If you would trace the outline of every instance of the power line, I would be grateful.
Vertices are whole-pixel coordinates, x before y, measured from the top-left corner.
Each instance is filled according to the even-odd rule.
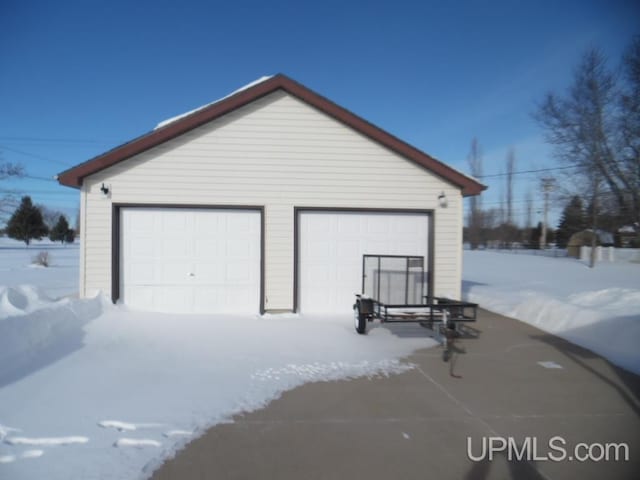
[[[0,194],[25,195],[37,194],[42,195],[68,195],[77,194],[77,192],[69,191],[62,191],[64,190],[59,191],[39,190],[28,190],[6,189],[0,188]]]
[[[561,167],[552,167],[540,169],[536,169],[521,171],[512,172],[513,175],[525,174],[538,173],[552,171],[569,169],[576,168],[580,166],[579,164],[572,165]],[[482,175],[476,177],[478,178],[490,178],[506,176],[509,174],[507,173],[499,173],[498,174],[494,174]]]
[[[535,169],[515,172],[512,172],[513,175],[522,174],[528,174],[569,169],[578,168],[585,168],[585,165],[580,163],[576,163],[570,165],[558,167],[552,167],[539,169]],[[492,174],[476,176],[476,178],[487,178],[507,176],[509,173],[504,172],[502,173]],[[623,160],[617,160],[613,159],[606,163],[609,164],[623,164],[626,162]]]
[[[553,196],[554,200],[561,201],[567,201],[577,196],[583,199],[590,200],[594,195],[591,193],[584,195],[576,193],[571,193],[570,192],[563,194],[556,194]],[[601,191],[594,196],[598,197],[613,197],[617,194],[615,192],[608,190],[606,191]],[[490,201],[483,201],[482,204],[483,206],[490,205],[499,205],[506,204],[506,201],[496,200]],[[513,203],[518,204],[527,203],[529,200],[514,200]],[[630,193],[630,190],[624,189],[620,191],[624,194]],[[535,205],[536,201],[540,201],[540,197],[536,196],[533,202]]]
[[[73,138],[52,138],[40,137],[18,136],[0,136],[0,140],[4,142],[15,143],[31,142],[46,143],[75,143],[98,144],[105,144],[119,141],[114,139],[110,140],[85,139]]]
[[[8,147],[5,145],[0,145],[0,149],[5,149],[12,152],[28,156],[45,161],[59,164],[67,167],[71,166],[70,164],[49,158],[36,154],[31,153],[16,149]]]
[[[58,183],[56,179],[52,177],[46,177],[34,175],[31,175],[27,173],[17,175],[13,176],[9,176],[0,180],[0,181],[15,180],[27,179],[34,180],[51,182],[55,182]]]
[[[507,202],[505,201],[501,201],[497,200],[499,201],[491,201],[487,202],[483,201],[482,203],[483,207],[485,205],[499,205]],[[514,204],[526,203],[529,201],[527,200],[515,200],[511,202]]]
[[[45,177],[35,176],[27,174],[25,174],[18,178],[26,178],[36,180],[46,181],[53,182],[57,182],[54,178],[50,177]]]

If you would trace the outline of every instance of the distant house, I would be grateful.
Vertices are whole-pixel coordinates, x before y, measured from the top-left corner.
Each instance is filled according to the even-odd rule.
[[[58,175],[61,184],[80,189],[81,233],[80,295],[87,296],[100,290],[136,309],[167,312],[351,312],[354,292],[360,291],[363,253],[425,256],[428,274],[428,294],[461,297],[463,197],[480,194],[485,186],[281,74],[260,80],[216,102],[167,121],[150,132]]]
[[[585,246],[590,247],[592,244],[593,236],[593,232],[590,228],[571,235],[567,245],[567,252],[569,257],[580,258],[580,247]],[[614,246],[614,238],[612,234],[602,230],[596,229],[596,246]]]
[[[636,226],[632,225],[627,225],[618,229],[617,234],[620,246],[624,248],[636,248],[640,247],[640,230]]]

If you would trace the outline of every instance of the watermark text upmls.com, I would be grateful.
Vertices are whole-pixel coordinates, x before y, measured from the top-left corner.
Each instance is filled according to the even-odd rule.
[[[474,462],[491,461],[498,456],[506,456],[508,461],[551,461],[555,462],[570,461],[586,462],[629,461],[629,446],[625,443],[578,443],[572,446],[562,437],[558,436],[551,437],[546,443],[538,441],[537,437],[525,437],[519,440],[514,437],[488,436],[475,441],[471,437],[467,437],[467,457]]]

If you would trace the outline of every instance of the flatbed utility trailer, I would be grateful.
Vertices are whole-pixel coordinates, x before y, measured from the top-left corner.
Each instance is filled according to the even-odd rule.
[[[377,319],[382,323],[410,323],[417,322],[441,335],[445,348],[443,355],[446,362],[450,354],[448,347],[450,340],[458,334],[459,323],[476,322],[478,304],[441,297],[430,296],[426,290],[426,278],[424,268],[424,257],[418,256],[386,255],[363,255],[362,293],[356,295],[354,307],[355,330],[360,334],[366,333],[368,323]]]

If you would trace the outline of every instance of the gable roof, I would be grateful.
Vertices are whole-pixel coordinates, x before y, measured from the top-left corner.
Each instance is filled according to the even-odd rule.
[[[403,141],[284,75],[280,74],[260,80],[213,103],[161,123],[156,129],[65,171],[57,175],[60,184],[76,188],[80,187],[84,178],[170,140],[278,90],[283,90],[385,147],[412,161],[460,188],[464,196],[480,194],[487,187],[474,179],[445,164]]]

